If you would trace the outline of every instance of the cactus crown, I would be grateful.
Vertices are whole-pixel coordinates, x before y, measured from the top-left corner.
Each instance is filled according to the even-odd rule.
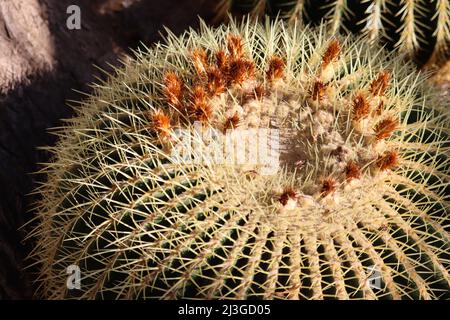
[[[309,23],[317,23],[323,19],[327,21],[329,31],[333,33],[337,31],[351,31],[365,34],[373,43],[380,39],[416,60],[421,64],[427,61],[431,63],[439,63],[445,61],[449,57],[450,35],[450,2],[446,0],[401,0],[397,1],[387,0],[285,0],[222,0],[217,7],[217,20],[224,20],[228,11],[235,15],[249,14],[256,18],[267,14],[273,17],[280,16],[289,21],[297,20]]]
[[[39,293],[46,298],[287,298],[291,299],[354,298],[440,298],[449,293],[448,170],[448,108],[423,84],[425,77],[385,53],[352,38],[328,37],[323,26],[315,30],[277,21],[260,24],[246,20],[214,29],[202,25],[200,32],[191,30],[179,37],[169,34],[166,43],[141,51],[106,82],[96,85],[96,91],[79,107],[78,115],[57,132],[62,140],[51,150],[56,157],[44,168],[49,180],[36,191],[43,198],[38,208],[39,227],[30,235],[39,239],[33,256],[41,265]],[[81,290],[69,290],[66,286],[66,268],[71,265],[80,266],[82,275]],[[380,284],[373,287],[368,280],[371,271],[378,271]]]

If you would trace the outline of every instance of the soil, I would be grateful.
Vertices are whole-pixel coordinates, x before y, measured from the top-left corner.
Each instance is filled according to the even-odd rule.
[[[49,154],[36,148],[55,144],[55,137],[48,133],[48,129],[60,125],[60,119],[71,117],[73,110],[67,106],[67,100],[79,100],[84,97],[79,91],[90,92],[89,83],[105,76],[96,66],[109,72],[111,65],[118,66],[120,57],[131,52],[128,48],[136,48],[142,42],[147,46],[161,39],[160,32],[164,33],[164,25],[178,34],[189,27],[198,25],[198,15],[208,20],[211,10],[211,1],[205,0],[17,0],[1,0],[0,5],[0,221],[0,299],[30,299],[34,296],[32,280],[35,267],[24,271],[25,259],[32,246],[32,241],[24,241],[24,236],[32,226],[18,229],[33,218],[32,204],[33,196],[28,195],[42,177],[32,173],[40,169],[38,164],[48,160]],[[81,8],[82,30],[69,30],[66,25],[68,6],[74,4]]]

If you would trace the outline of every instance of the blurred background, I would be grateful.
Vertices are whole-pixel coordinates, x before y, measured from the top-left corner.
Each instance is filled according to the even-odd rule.
[[[18,229],[34,216],[31,211],[33,196],[28,195],[38,182],[44,179],[38,174],[30,174],[39,170],[39,163],[48,161],[49,154],[36,148],[40,146],[52,146],[57,138],[48,133],[48,128],[56,127],[61,124],[60,119],[69,118],[73,112],[67,105],[67,100],[80,100],[84,97],[80,92],[90,92],[89,83],[105,76],[98,68],[111,71],[113,66],[120,66],[120,58],[131,53],[130,48],[137,48],[141,42],[148,46],[162,39],[165,25],[177,35],[190,27],[198,27],[200,17],[211,24],[226,20],[226,12],[218,19],[218,1],[214,0],[0,0],[0,299],[31,299],[33,290],[32,279],[32,269],[24,272],[24,259],[31,251],[32,241],[22,241],[27,229]],[[450,62],[443,63],[434,69],[438,71],[430,81],[448,98],[450,87]],[[74,4],[81,8],[81,30],[69,30],[66,25],[68,7]]]

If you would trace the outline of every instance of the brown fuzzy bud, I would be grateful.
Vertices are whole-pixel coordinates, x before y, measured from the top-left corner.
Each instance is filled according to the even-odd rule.
[[[212,114],[212,110],[207,100],[207,94],[204,88],[200,85],[196,85],[192,91],[190,102],[188,110],[189,115],[193,120],[198,121],[204,122],[208,121]]]
[[[345,168],[346,180],[349,181],[353,180],[354,179],[359,179],[361,176],[361,170],[359,166],[353,161],[349,161],[346,166]]]
[[[238,114],[236,112],[233,116],[229,117],[226,119],[223,127],[223,131],[225,132],[230,129],[233,129],[238,127],[240,123],[240,118]]]
[[[167,136],[169,133],[171,127],[170,122],[170,118],[166,115],[165,115],[163,111],[159,110],[158,110],[151,116],[151,120],[153,127],[154,130],[159,134],[163,136]]]
[[[265,89],[263,84],[259,84],[253,88],[253,94],[254,98],[259,99],[261,99],[265,94]]]
[[[319,102],[322,101],[325,95],[326,86],[323,82],[319,81],[316,81],[313,85],[313,87],[311,91],[311,98],[314,100]]]
[[[373,80],[370,86],[370,91],[373,95],[378,96],[382,96],[386,93],[385,92],[389,85],[390,75],[387,71],[383,71],[378,74],[378,75],[377,79]]]
[[[201,75],[205,73],[208,67],[208,60],[206,52],[204,49],[195,49],[192,53],[192,58],[194,65],[195,68],[198,75]]]
[[[172,72],[168,72],[165,76],[164,82],[165,84],[165,89],[164,89],[167,102],[172,106],[179,108],[181,104],[182,99],[183,83],[176,73]]]
[[[397,121],[393,118],[387,118],[377,123],[374,128],[375,139],[378,141],[389,137],[392,133],[397,127]]]
[[[241,84],[245,81],[253,77],[254,73],[254,68],[255,70],[254,64],[252,61],[245,59],[238,59],[238,60],[231,61],[228,75],[228,79],[230,84]]]
[[[286,188],[278,199],[280,203],[284,206],[287,204],[290,199],[295,200],[296,200],[297,195],[295,191],[292,187],[287,187],[289,188]]]
[[[331,177],[327,177],[327,178],[322,179],[321,184],[321,195],[324,197],[332,193],[336,190],[336,183],[335,179]]]
[[[396,151],[387,151],[378,157],[376,161],[376,165],[381,171],[385,171],[386,170],[391,169],[398,165],[398,155]]]
[[[333,193],[336,189],[336,180],[335,180],[331,177],[329,177],[321,180],[323,181],[321,182],[322,186],[320,190],[320,193],[322,197],[326,197],[328,195]]]
[[[384,100],[380,101],[377,107],[376,106],[375,114],[377,115],[381,115],[384,110],[384,101],[382,101]]]
[[[223,75],[220,70],[216,67],[207,70],[207,85],[208,93],[212,96],[218,95],[224,92],[225,90],[225,80]]]
[[[239,36],[230,34],[227,39],[227,47],[230,54],[233,59],[237,59],[242,58],[243,54],[243,45],[242,38]]]
[[[340,44],[337,40],[333,40],[329,45],[323,56],[322,61],[322,66],[324,67],[328,65],[333,61],[336,60],[340,53],[341,49]]]
[[[266,72],[266,79],[270,82],[272,82],[279,79],[282,79],[284,76],[285,63],[283,59],[277,56],[272,56],[269,61],[268,66],[268,68]]]
[[[356,121],[360,120],[367,117],[368,116],[370,111],[370,107],[368,102],[365,97],[361,94],[357,94],[353,101],[353,110],[352,108],[353,115],[353,119]]]
[[[219,70],[224,74],[225,74],[228,72],[229,60],[227,54],[222,50],[221,50],[216,53],[216,64]]]

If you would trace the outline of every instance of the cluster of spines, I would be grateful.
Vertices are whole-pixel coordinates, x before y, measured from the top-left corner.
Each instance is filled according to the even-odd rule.
[[[242,86],[244,82],[255,78],[255,63],[246,56],[242,37],[234,34],[228,34],[226,48],[221,49],[209,55],[204,48],[196,48],[189,52],[195,75],[190,81],[183,81],[175,71],[168,71],[164,78],[164,94],[166,102],[171,106],[184,113],[191,122],[198,121],[202,123],[208,123],[214,111],[210,101],[230,88]],[[268,66],[265,75],[265,80],[270,84],[284,77],[285,62],[282,58],[275,55],[268,60]],[[245,100],[260,99],[264,96],[266,90],[263,82],[259,81],[244,98]],[[223,130],[235,128],[240,124],[239,115],[235,113],[226,119],[223,124]]]
[[[164,91],[166,102],[171,106],[183,111],[191,121],[209,122],[214,110],[210,100],[231,88],[241,86],[245,81],[256,78],[254,61],[246,56],[244,49],[243,40],[239,35],[229,34],[227,38],[226,50],[221,49],[209,56],[204,48],[196,48],[191,50],[190,57],[195,76],[188,83],[183,81],[174,71],[168,71],[165,76]],[[356,93],[351,107],[352,119],[357,122],[368,117],[373,113],[380,117],[384,103],[384,96],[389,85],[390,74],[383,69],[371,83],[367,93]],[[331,40],[325,50],[318,73],[310,91],[310,98],[320,104],[325,94],[328,85],[325,81],[331,77],[326,70],[339,60],[341,45],[338,40]],[[285,62],[283,58],[277,55],[272,55],[267,62],[267,67],[264,74],[265,79],[257,83],[252,90],[249,99],[260,99],[274,82],[285,77]],[[391,116],[377,122],[373,128],[374,143],[389,138],[398,125],[398,121]],[[398,154],[393,150],[378,156],[374,164],[377,169],[384,171],[394,168],[398,163]],[[320,179],[319,183],[321,187],[320,195],[324,197],[331,194],[337,189],[338,183],[332,176]],[[355,161],[351,160],[347,165],[345,172],[347,182],[361,177],[361,169]],[[236,112],[225,119],[222,125],[222,132],[236,128],[241,124],[240,116]],[[159,110],[154,117],[163,118],[164,126],[159,124],[154,127],[166,136],[171,121]],[[375,111],[369,100],[372,96],[377,103]],[[269,88],[265,88],[264,81],[268,84]]]
[[[380,118],[384,112],[385,94],[389,87],[390,75],[386,70],[382,70],[378,74],[370,83],[368,88],[363,91],[359,91],[355,93],[352,99],[352,103],[349,107],[352,119],[358,128],[358,123],[372,116]],[[309,91],[310,99],[320,107],[327,93],[328,87],[333,85],[327,82],[331,76],[327,70],[332,64],[338,62],[341,51],[341,45],[338,40],[331,40],[323,53],[321,63],[316,76]],[[377,121],[373,127],[368,129],[364,128],[361,133],[372,136],[372,146],[367,146],[373,148],[380,141],[389,139],[393,133],[399,126],[399,121],[393,116],[387,116]],[[399,156],[396,150],[390,150],[378,155],[372,165],[379,171],[385,171],[395,168],[399,163]],[[342,183],[332,176],[328,176],[320,179],[319,183],[320,187],[319,193],[323,198],[334,193]],[[361,165],[354,160],[349,160],[344,169],[345,178],[343,182],[349,182],[362,177],[362,170]],[[288,187],[282,194],[280,199],[285,199],[286,195],[291,193],[291,187]],[[342,151],[342,146],[335,150],[336,156]],[[284,204],[285,201],[279,201]]]
[[[266,14],[273,17],[280,16],[291,22],[297,20],[307,23],[315,23],[323,19],[327,20],[331,33],[339,30],[360,32],[366,35],[369,40],[376,41],[381,38],[410,56],[415,56],[419,62],[423,63],[427,60],[432,63],[443,63],[450,54],[450,3],[446,0],[403,0],[399,1],[383,0],[369,0],[347,1],[341,0],[325,1],[321,0],[317,1],[301,0],[290,1],[286,0],[222,0],[217,7],[217,21],[224,20],[228,11],[238,16],[245,13],[255,17],[261,17]]]

